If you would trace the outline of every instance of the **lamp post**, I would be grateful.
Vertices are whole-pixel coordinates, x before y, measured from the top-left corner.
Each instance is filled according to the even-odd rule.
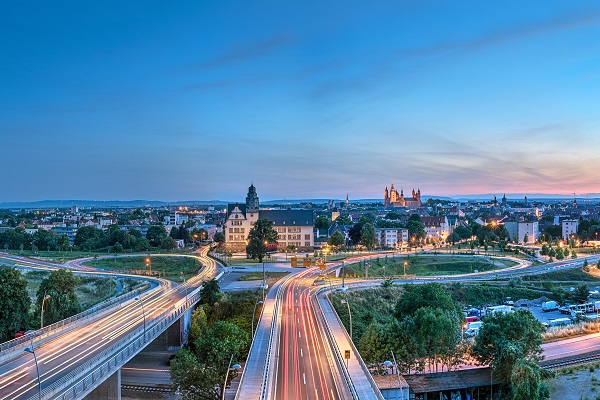
[[[141,296],[140,297],[136,297],[135,300],[139,300],[140,303],[142,308],[143,321],[144,327],[144,343],[146,340],[146,326],[145,311],[143,302]]]
[[[39,368],[36,355],[35,350],[33,346],[33,340],[31,340],[31,347],[28,347],[24,349],[25,352],[33,354],[36,368],[38,384],[38,396],[40,400],[42,399],[41,388],[41,382],[40,377]]]
[[[44,318],[43,320],[44,313],[44,309],[45,301],[51,298],[51,296],[45,293],[43,298],[42,301],[41,307],[40,320],[41,324],[40,329],[43,329],[44,323]]]
[[[397,373],[399,389],[400,393],[399,398],[402,400],[404,400],[403,394],[403,390],[399,372],[398,365],[395,358],[393,351],[391,351],[392,357],[392,358],[394,362],[392,365],[392,362],[388,361],[384,361],[384,363],[383,364],[389,367],[395,365],[396,365],[396,373]]]
[[[345,288],[345,265],[344,261],[341,262],[342,266],[342,290],[346,289]]]
[[[237,370],[241,369],[241,366],[238,364],[231,365],[233,357],[233,353],[230,358],[230,361],[227,370],[225,378],[225,381],[222,392],[222,400],[226,399],[225,398],[225,390],[227,383],[228,375],[230,370]]]
[[[407,260],[406,262],[405,260],[403,264],[404,268],[404,280],[406,280],[406,268],[408,264]]]
[[[263,258],[263,277],[262,288],[262,292],[263,302],[265,299],[265,293],[266,279],[265,266],[265,262]],[[264,242],[265,246],[265,257],[266,255],[267,246],[268,242],[265,240]]]
[[[258,300],[260,301],[255,302],[254,309],[252,317],[252,323],[251,336],[253,339],[254,335],[254,322],[256,309],[257,305],[262,305],[264,302],[262,300]]]
[[[349,317],[350,335],[350,339],[352,342],[352,320],[350,306],[347,300],[341,300],[341,304],[346,304],[348,309]]]

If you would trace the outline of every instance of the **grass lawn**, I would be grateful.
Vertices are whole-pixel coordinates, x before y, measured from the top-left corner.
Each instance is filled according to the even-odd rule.
[[[76,251],[68,250],[63,252],[61,251],[39,251],[34,252],[30,250],[8,250],[8,253],[12,255],[32,258],[50,262],[63,263],[71,260],[90,257],[114,254],[106,251]],[[190,252],[186,249],[181,249],[174,251],[167,252],[161,249],[157,249],[153,250],[150,250],[150,254],[187,254]],[[131,251],[127,251],[121,254],[133,253]]]
[[[77,276],[79,280],[79,284],[75,291],[77,297],[83,309],[89,308],[96,304],[101,302],[114,295],[117,287],[115,278],[107,278],[84,276]],[[41,282],[49,276],[51,272],[41,271],[30,271],[23,274],[28,283],[27,288],[30,297],[34,301]],[[124,290],[131,290],[135,288],[133,283],[129,285],[124,283]],[[134,285],[140,285],[137,281]],[[32,302],[32,311],[34,306]]]
[[[262,280],[263,276],[262,272],[252,272],[248,273],[241,276],[236,280],[241,281],[245,281]],[[288,272],[266,272],[266,278],[269,279],[273,279],[277,280],[289,274]]]
[[[160,277],[176,281],[181,281],[180,273],[182,272],[185,280],[195,276],[202,266],[200,262],[196,259],[191,257],[174,257],[164,256],[156,257],[150,256],[150,266],[153,274],[156,275],[160,274]],[[125,257],[121,258],[110,258],[87,261],[83,264],[93,267],[125,273],[143,275],[150,274],[150,270],[146,269],[145,262],[146,257]]]
[[[394,275],[399,276],[404,274],[404,261],[408,263],[406,269],[406,274],[422,276],[443,275],[471,273],[476,270],[480,272],[485,271],[499,269],[496,265],[492,264],[489,260],[481,257],[455,256],[441,256],[419,255],[420,256],[399,257],[395,258],[391,257],[382,256],[371,261],[371,267],[369,270],[369,276],[373,277],[390,276]],[[365,273],[364,262],[351,264],[346,266],[346,277],[364,277]],[[515,263],[510,263],[510,266],[515,265]],[[502,264],[508,264],[506,261]]]

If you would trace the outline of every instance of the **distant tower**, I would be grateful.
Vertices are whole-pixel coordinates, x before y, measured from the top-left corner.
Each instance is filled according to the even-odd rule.
[[[507,199],[505,194],[504,193],[502,200],[502,206],[505,207],[506,207],[507,203]]]
[[[246,199],[246,212],[258,212],[259,208],[259,199],[257,195],[256,189],[252,183],[248,190],[248,193]]]
[[[389,196],[389,192],[387,186],[386,187],[384,191],[384,207],[390,206],[389,205],[390,201]]]
[[[394,203],[398,201],[398,193],[395,189],[393,184],[392,183],[390,190],[390,203]]]
[[[493,204],[496,205],[497,205],[497,199],[495,195],[494,196]]]
[[[348,193],[346,198],[345,205],[347,209],[349,205],[349,202]]]
[[[527,206],[528,202],[527,196],[524,196],[524,205]]]

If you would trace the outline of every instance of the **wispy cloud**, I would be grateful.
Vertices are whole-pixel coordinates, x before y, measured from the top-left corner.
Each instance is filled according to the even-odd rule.
[[[288,35],[277,35],[258,42],[241,44],[229,49],[216,57],[210,60],[194,65],[194,67],[205,68],[214,68],[221,67],[249,60],[266,56],[287,46],[295,42],[296,39]]]

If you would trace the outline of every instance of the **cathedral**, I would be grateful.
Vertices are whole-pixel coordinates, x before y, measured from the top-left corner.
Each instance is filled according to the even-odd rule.
[[[416,192],[413,188],[411,198],[404,197],[403,189],[401,189],[400,195],[392,183],[390,190],[386,187],[384,191],[384,207],[398,207],[417,208],[421,206],[421,197],[420,188]]]

